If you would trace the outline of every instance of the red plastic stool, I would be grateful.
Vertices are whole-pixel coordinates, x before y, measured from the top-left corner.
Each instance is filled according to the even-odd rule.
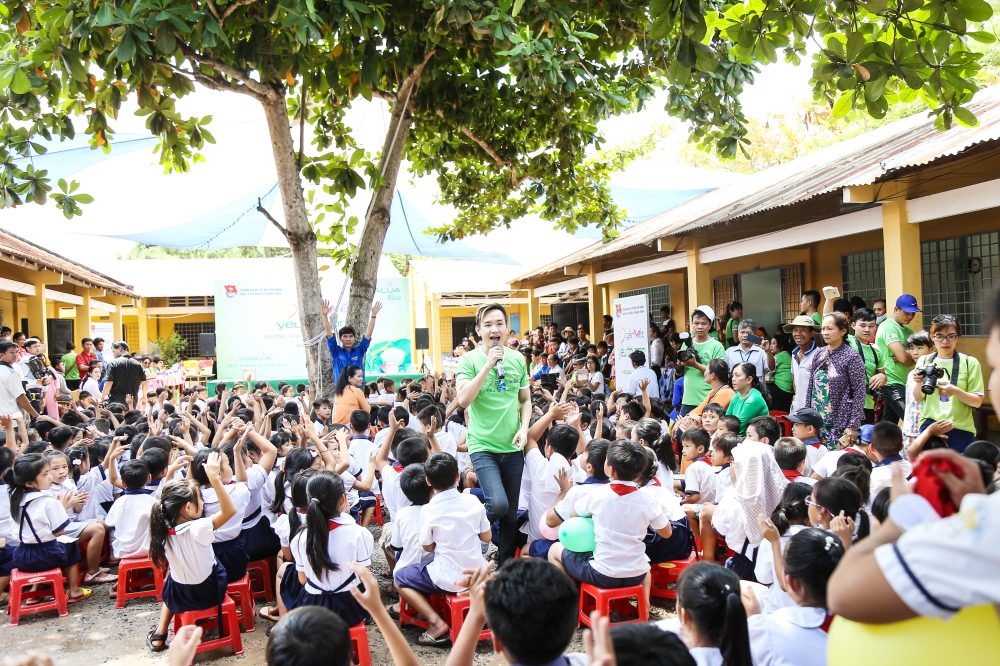
[[[361,666],[371,666],[371,658],[366,628],[364,622],[362,622],[350,627],[350,637],[354,662]]]
[[[111,557],[110,531],[106,531],[101,553],[100,560],[100,564],[106,564],[110,561]],[[78,542],[81,556],[81,571],[85,574],[86,566],[86,553],[89,540],[85,542]]]
[[[792,437],[792,424],[788,417],[789,413],[783,411],[773,410],[769,412],[770,416],[776,419],[776,420],[782,428],[783,436],[788,437]]]
[[[213,650],[232,645],[235,655],[244,654],[235,604],[228,594],[222,604],[222,618],[218,618],[216,606],[211,608],[200,611],[191,611],[178,614],[174,616],[174,634],[176,635],[182,626],[199,624],[206,630],[218,627],[221,633],[224,626],[226,636],[208,640],[202,640],[195,653]]]
[[[268,560],[263,559],[247,563],[247,573],[251,580],[251,588],[254,582],[259,582],[262,588],[262,591],[253,590],[253,599],[263,599],[268,602],[273,602],[275,598],[274,591],[273,580],[274,576],[271,572],[270,564]]]
[[[375,495],[376,502],[375,509],[373,517],[373,521],[380,526],[384,526],[384,522],[382,508],[382,499],[380,495]]]
[[[64,578],[61,569],[54,569],[41,572],[24,572],[14,569],[11,574],[8,606],[9,622],[10,626],[17,626],[21,615],[25,615],[53,610],[58,611],[58,615],[62,617],[67,615],[67,595],[63,585]],[[53,601],[29,606],[22,606],[22,602],[31,599],[40,599],[47,596],[55,597]],[[29,591],[25,589],[34,585],[50,586],[34,591]]]
[[[449,635],[453,645],[457,640],[459,634],[470,609],[470,601],[468,597],[459,597],[455,595],[447,595],[444,599],[444,609],[445,611],[443,619],[449,624]],[[488,628],[482,630],[479,637],[478,641],[489,640],[493,637]]]
[[[163,579],[163,572],[154,566],[150,558],[125,558],[119,561],[118,574],[116,608],[124,608],[126,600],[147,597],[156,597],[158,601],[162,601]],[[150,590],[142,590],[138,588],[152,585],[154,589]]]
[[[687,559],[660,563],[651,565],[651,574],[652,580],[650,594],[652,598],[676,599],[676,588],[680,575],[685,569],[698,561],[696,554],[692,553]],[[669,587],[673,584],[674,588]]]
[[[610,610],[618,611],[619,618],[633,614],[634,610],[629,601],[632,597],[637,599],[638,618],[627,620],[620,619],[616,624],[631,622],[647,622],[649,617],[648,607],[642,585],[610,589],[603,589],[587,583],[582,583],[579,610],[579,620],[580,624],[591,627],[590,613],[596,610],[604,617],[610,617]]]
[[[427,630],[430,624],[424,619],[419,617],[416,610],[408,606],[404,599],[401,596],[399,601],[400,609],[398,624],[401,629],[406,625],[411,625]],[[440,595],[430,595],[428,599],[431,605],[436,611],[444,605],[440,599]]]
[[[228,584],[227,590],[227,594],[235,602],[239,604],[239,621],[243,625],[245,633],[255,632],[255,604],[249,574],[248,572],[242,579]]]

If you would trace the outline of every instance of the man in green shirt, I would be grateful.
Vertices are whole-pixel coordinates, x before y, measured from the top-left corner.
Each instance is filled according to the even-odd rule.
[[[738,334],[739,324],[743,316],[743,307],[741,303],[737,301],[733,301],[727,308],[729,317],[726,327],[725,336],[725,340],[721,341],[727,347],[739,344],[739,338]]]
[[[708,363],[713,359],[725,359],[725,350],[722,344],[716,339],[709,337],[709,332],[715,319],[714,309],[707,305],[700,305],[692,312],[691,323],[694,333],[693,339],[689,338],[691,348],[697,351],[697,355],[681,363],[685,367],[684,376],[684,389],[680,413],[682,417],[699,405],[709,394],[711,387],[703,376]],[[689,349],[688,343],[681,347],[681,353]]]
[[[905,293],[897,299],[892,317],[886,319],[877,327],[876,344],[885,351],[885,373],[888,379],[883,389],[883,396],[885,404],[885,414],[883,419],[895,423],[903,419],[905,412],[906,384],[908,374],[914,363],[906,348],[907,339],[914,333],[909,326],[916,313],[921,311],[914,296]]]
[[[526,444],[531,408],[527,367],[521,354],[505,347],[508,335],[506,310],[500,304],[481,306],[477,314],[476,332],[481,341],[477,348],[461,356],[456,375],[457,401],[468,413],[467,447],[484,497],[490,523],[500,520],[499,564],[514,557],[518,532],[516,518],[524,460],[522,450]]]
[[[80,379],[79,370],[76,364],[75,344],[71,341],[66,343],[66,353],[61,357],[65,370],[65,379],[67,387],[72,391],[78,389],[80,384]]]
[[[858,352],[862,357],[866,369],[867,391],[865,402],[865,423],[872,424],[875,416],[873,392],[882,388],[888,379],[885,373],[886,354],[884,350],[873,342],[877,328],[876,316],[873,310],[865,308],[859,308],[854,314],[853,321],[854,335],[848,335],[846,341],[847,345]]]
[[[821,298],[819,292],[815,290],[808,290],[802,294],[800,301],[801,314],[811,317],[817,325],[822,326],[822,315],[818,311]]]

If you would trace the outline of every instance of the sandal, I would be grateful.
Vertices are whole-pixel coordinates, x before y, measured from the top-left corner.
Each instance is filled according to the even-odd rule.
[[[167,634],[159,634],[155,633],[156,629],[154,628],[147,634],[146,641],[147,647],[153,652],[161,652],[167,649],[167,642],[166,644]],[[159,645],[154,645],[154,642],[159,642]]]
[[[117,598],[117,587],[118,587],[117,583],[116,583],[109,588],[109,597],[113,599]]]
[[[420,646],[437,647],[445,647],[451,643],[449,636],[447,633],[437,638],[432,637],[426,630],[422,635],[418,637],[417,642]]]
[[[80,597],[69,597],[67,594],[67,603],[74,603],[88,598],[93,595],[93,590],[86,588],[80,588],[82,593]]]
[[[117,575],[99,572],[94,574],[86,574],[83,580],[83,583],[90,584],[100,584],[111,583],[117,581]]]
[[[277,622],[280,618],[277,606],[268,606],[266,605],[261,607],[258,612],[259,616],[271,622]]]
[[[390,604],[384,607],[387,611],[391,618],[399,620],[400,615],[400,611],[392,609],[395,604]]]

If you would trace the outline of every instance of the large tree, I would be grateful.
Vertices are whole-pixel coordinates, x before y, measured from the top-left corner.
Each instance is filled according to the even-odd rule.
[[[610,239],[625,216],[610,200],[608,173],[639,150],[636,146],[597,160],[586,156],[603,142],[596,124],[604,118],[636,109],[664,88],[669,112],[689,122],[694,139],[733,156],[748,139],[738,97],[760,63],[803,57],[808,39],[818,44],[813,76],[817,97],[835,102],[835,114],[861,108],[877,118],[893,103],[921,95],[945,127],[977,121],[962,105],[974,95],[978,58],[965,41],[992,37],[969,27],[991,16],[985,0],[764,1],[658,0],[648,4],[621,0],[65,0],[4,0],[0,9],[0,178],[0,206],[45,201],[52,187],[44,172],[17,168],[11,158],[38,150],[35,137],[71,137],[82,120],[93,147],[108,150],[114,141],[112,125],[125,97],[134,95],[168,169],[187,170],[210,135],[206,118],[185,118],[175,110],[175,100],[200,86],[250,96],[264,107],[282,196],[285,234],[293,254],[303,337],[321,339],[319,275],[315,258],[317,238],[334,243],[352,278],[347,322],[361,327],[373,296],[378,259],[389,222],[389,208],[402,160],[407,157],[417,174],[436,173],[443,201],[456,206],[458,218],[436,230],[442,239],[484,232],[534,211],[566,229],[595,224]],[[358,97],[387,99],[392,115],[382,151],[375,157],[355,146],[344,110]],[[371,189],[372,199],[356,248],[346,243],[359,221],[345,218],[346,202],[361,188]],[[55,202],[70,217],[90,198],[62,181]],[[310,380],[330,372],[328,355],[307,354]],[[308,150],[296,145],[308,122],[313,140]]]

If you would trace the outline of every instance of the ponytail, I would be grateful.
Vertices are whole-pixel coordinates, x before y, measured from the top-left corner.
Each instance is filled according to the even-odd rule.
[[[677,606],[687,612],[699,633],[706,641],[720,650],[725,666],[753,666],[746,614],[741,598],[739,577],[731,570],[706,562],[699,562],[686,569],[680,576],[677,589]]]
[[[165,482],[160,500],[154,503],[150,516],[150,537],[149,556],[155,566],[162,571],[167,571],[168,563],[165,552],[165,545],[171,528],[176,527],[181,510],[189,503],[197,503],[199,495],[197,488],[197,482],[189,479],[176,479]]]
[[[662,463],[666,468],[672,471],[676,465],[676,456],[673,438],[669,432],[664,431],[656,441],[652,448],[656,454],[658,461]]]
[[[307,486],[310,479],[318,473],[318,471],[310,468],[297,474],[291,484],[291,501],[293,509],[287,515],[289,523],[289,539],[293,538],[303,526],[303,520],[301,516],[308,510],[309,500],[307,490]],[[299,514],[299,509],[304,513]]]
[[[804,483],[788,483],[785,488],[781,501],[772,513],[771,518],[780,535],[784,536],[789,529],[792,521],[798,524],[808,524],[808,507],[805,499],[810,496],[812,491],[812,487]]]
[[[21,502],[24,496],[28,491],[27,484],[35,481],[48,465],[47,459],[41,454],[30,453],[22,455],[16,459],[13,466],[4,472],[4,481],[8,487],[11,517],[15,521],[19,521],[21,516]]]
[[[724,623],[722,627],[719,647],[725,666],[753,666],[746,612],[740,593],[738,577],[734,590],[727,590],[725,597],[726,610]]]
[[[275,514],[283,513],[286,496],[285,486],[286,480],[290,483],[294,481],[295,476],[300,472],[311,467],[313,463],[313,457],[307,449],[295,448],[284,459],[284,464],[275,477],[274,482],[275,496],[270,508],[271,512]]]
[[[328,521],[339,516],[339,504],[344,495],[344,485],[340,476],[329,472],[319,472],[309,480],[307,487],[309,498],[307,517],[306,550],[308,562],[313,571],[320,573],[326,570],[339,571],[340,567],[329,558],[329,526]]]
[[[89,466],[90,456],[88,449],[84,446],[76,446],[68,449],[65,453],[69,461],[69,469],[70,475],[74,482],[78,482],[81,474],[80,469],[80,461],[87,460]]]
[[[803,587],[807,595],[807,600],[817,607],[827,608],[827,585],[830,578],[844,554],[844,546],[838,536],[822,529],[808,528],[794,535],[787,544],[784,555],[785,573],[798,581]]]

